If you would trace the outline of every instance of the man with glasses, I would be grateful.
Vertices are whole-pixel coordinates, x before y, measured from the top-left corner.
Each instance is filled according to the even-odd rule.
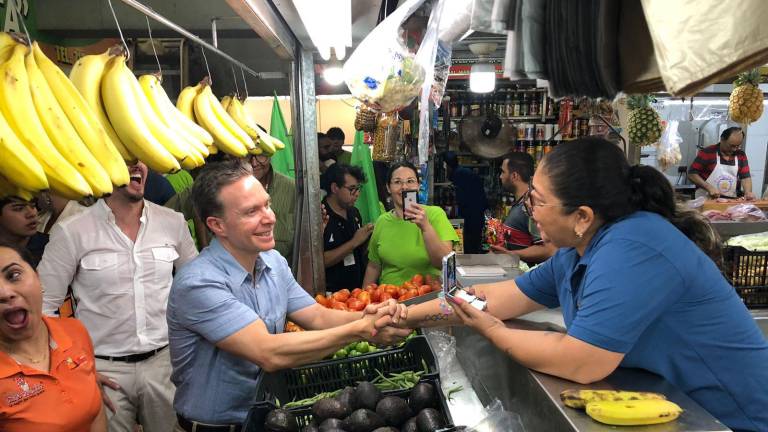
[[[360,213],[355,206],[361,188],[366,179],[362,170],[358,167],[337,163],[328,168],[325,174],[323,187],[328,194],[323,201],[328,218],[328,222],[324,230],[324,261],[326,272],[326,290],[333,292],[346,288],[351,290],[361,286],[367,263],[367,249],[365,245],[373,230],[373,224],[363,225]]]
[[[504,246],[491,245],[491,250],[496,253],[505,253],[519,256],[521,260],[531,264],[537,264],[544,261],[554,254],[556,250],[549,242],[543,242],[532,217],[532,209],[530,205],[530,189],[529,184],[534,172],[534,165],[532,157],[526,153],[514,152],[504,157],[499,178],[503,189],[515,195],[515,201],[504,223],[506,229],[504,233]]]
[[[275,248],[290,264],[292,260],[294,229],[295,224],[294,219],[295,214],[296,188],[294,182],[288,177],[272,169],[270,156],[263,155],[251,155],[249,159],[254,175],[264,187],[271,198],[271,207],[275,214],[277,220],[274,228]]]

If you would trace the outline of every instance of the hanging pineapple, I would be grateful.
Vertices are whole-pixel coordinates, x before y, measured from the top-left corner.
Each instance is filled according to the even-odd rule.
[[[632,95],[628,97],[627,106],[630,111],[628,119],[628,134],[630,142],[638,146],[643,146],[656,143],[660,139],[662,130],[660,118],[658,114],[649,104],[656,101],[651,95]]]
[[[753,69],[749,71],[739,74],[734,82],[735,87],[730,96],[729,101],[729,115],[730,119],[736,122],[747,125],[758,120],[763,112],[763,93],[758,87],[761,77],[758,69]]]

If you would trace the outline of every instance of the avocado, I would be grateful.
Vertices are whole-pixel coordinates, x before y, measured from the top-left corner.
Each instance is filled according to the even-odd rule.
[[[281,409],[274,409],[268,413],[265,422],[265,430],[268,432],[299,432],[298,424],[294,415],[289,411]]]
[[[377,404],[381,398],[381,391],[370,382],[365,381],[358,384],[355,390],[354,397],[356,401],[356,408],[364,408],[372,410],[375,410]]]
[[[310,424],[301,429],[301,432],[319,432],[319,429],[317,425],[313,423]]]
[[[392,427],[388,426],[384,426],[386,427],[381,427],[376,429],[373,431],[371,432],[399,432],[397,428]]]
[[[320,423],[319,432],[337,432],[341,431],[346,432],[346,425],[344,421],[334,418],[329,418]]]
[[[318,400],[312,407],[312,414],[320,421],[330,418],[341,419],[346,417],[350,413],[351,409],[343,404],[339,400],[332,398]]]
[[[351,412],[358,408],[356,399],[354,395],[355,393],[355,388],[348,386],[343,389],[335,398],[342,404],[346,412]]]
[[[386,425],[398,427],[406,421],[411,415],[407,402],[401,398],[393,396],[388,396],[381,399],[376,406],[376,412],[384,421]]]
[[[349,432],[369,432],[377,428],[384,426],[384,422],[378,414],[371,410],[362,408],[353,412],[345,421],[345,423]]]
[[[417,423],[417,417],[412,417],[401,427],[401,431],[399,432],[419,432],[418,426]]]
[[[443,416],[436,410],[432,408],[426,408],[419,412],[417,416],[417,422],[418,428],[420,432],[432,432],[443,427],[445,423],[444,424]]]
[[[431,383],[421,382],[416,384],[411,391],[409,399],[409,406],[413,413],[417,413],[426,408],[435,408],[437,404],[435,388]]]

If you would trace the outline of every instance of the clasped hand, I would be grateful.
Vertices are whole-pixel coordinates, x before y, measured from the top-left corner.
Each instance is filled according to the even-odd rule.
[[[370,304],[364,309],[362,320],[367,321],[369,332],[366,338],[370,342],[385,345],[389,345],[400,342],[411,333],[412,329],[402,328],[398,327],[404,323],[407,317],[407,309],[405,305],[398,303],[392,298],[386,301],[376,304]]]

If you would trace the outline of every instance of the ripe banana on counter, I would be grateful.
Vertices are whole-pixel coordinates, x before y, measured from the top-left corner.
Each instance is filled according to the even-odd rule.
[[[586,407],[586,413],[595,420],[601,423],[620,426],[645,425],[664,423],[673,421],[678,418],[683,411],[677,404],[666,400],[648,399],[644,400],[624,401],[601,401],[588,403]]]
[[[176,159],[152,133],[144,120],[145,116],[141,112],[135,96],[133,85],[126,74],[125,57],[121,56],[115,56],[107,63],[102,79],[102,96],[107,115],[116,132],[129,151],[150,168],[161,173],[169,173],[178,171],[181,167]]]
[[[37,114],[32,98],[29,79],[25,68],[24,59],[29,48],[20,44],[15,46],[12,54],[9,60],[0,66],[0,76],[3,80],[0,84],[0,109],[16,135],[42,166],[47,177],[50,187],[61,196],[71,199],[79,199],[93,195],[91,188],[83,177],[58,151],[49,138]]]
[[[198,85],[185,87],[180,93],[177,99],[176,107],[183,115],[193,122],[196,121],[193,105],[194,105],[194,101],[201,88],[201,84],[196,84]]]
[[[103,107],[101,92],[101,83],[102,77],[107,61],[111,58],[110,53],[110,49],[101,54],[84,56],[77,60],[70,72],[69,78],[95,116],[99,123],[107,134],[111,143],[117,150],[125,161],[131,163],[135,161],[136,157],[130,153],[112,126]]]
[[[33,102],[40,121],[55,147],[68,162],[86,179],[96,198],[113,192],[112,183],[108,174],[86,146],[68,119],[62,108],[57,101],[48,83],[37,65],[34,55],[30,52],[25,59],[26,71],[28,75]]]
[[[244,106],[240,100],[236,97],[231,97],[227,102],[227,112],[232,118],[259,146],[262,151],[271,157],[277,150],[273,142],[274,138],[270,136],[257,125],[249,119]]]
[[[43,168],[27,147],[22,143],[13,131],[4,116],[0,114],[0,155],[0,171],[9,178],[13,179],[13,183],[23,189],[35,192],[48,189],[49,185]]]
[[[158,118],[168,127],[176,131],[203,158],[209,155],[205,142],[201,141],[196,134],[192,132],[192,125],[210,137],[210,143],[214,142],[209,134],[193,122],[186,118],[171,102],[162,86],[161,82],[158,76],[154,75],[143,75],[138,78],[141,88]]]
[[[217,105],[223,111],[219,102],[212,93],[209,85],[203,84],[201,89],[198,94],[194,99],[194,116],[200,124],[213,136],[216,147],[225,152],[238,157],[243,157],[247,155],[248,150],[244,143],[237,137],[224,125],[219,117],[214,110],[214,99]]]
[[[584,409],[588,403],[600,401],[616,401],[655,400],[665,400],[666,398],[663,394],[648,392],[641,392],[614,390],[566,390],[560,393],[560,397],[565,406],[577,409]]]

